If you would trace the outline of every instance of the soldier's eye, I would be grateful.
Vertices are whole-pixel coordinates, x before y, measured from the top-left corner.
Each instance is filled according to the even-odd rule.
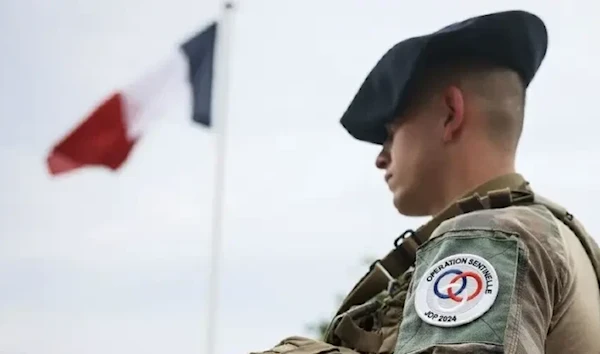
[[[388,124],[385,127],[388,137],[389,137],[393,136],[394,132],[394,129],[392,125]]]
[[[386,148],[388,147],[392,144],[393,140],[393,134],[389,133],[388,134],[383,144],[383,147]]]

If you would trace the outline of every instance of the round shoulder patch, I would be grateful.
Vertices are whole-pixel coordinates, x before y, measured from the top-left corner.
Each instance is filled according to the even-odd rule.
[[[415,308],[420,318],[428,324],[443,327],[452,327],[462,325],[473,321],[488,311],[495,301],[499,288],[499,282],[497,274],[493,266],[485,259],[479,256],[471,254],[456,254],[445,258],[433,264],[423,275],[415,291]]]

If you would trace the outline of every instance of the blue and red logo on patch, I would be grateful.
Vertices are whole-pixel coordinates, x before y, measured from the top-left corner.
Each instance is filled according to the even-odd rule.
[[[415,291],[415,307],[420,318],[431,325],[446,327],[458,326],[475,320],[489,310],[497,297],[499,282],[495,269],[490,262],[479,256],[471,254],[457,254],[445,258],[433,264],[423,275]]]
[[[478,273],[471,271],[464,272],[458,269],[449,269],[440,275],[435,282],[433,288],[435,295],[442,299],[451,299],[457,302],[463,302],[464,299],[461,295],[466,288],[468,283],[467,278],[473,279],[476,283],[476,288],[472,293],[468,295],[466,301],[476,298],[481,292],[483,288],[483,281],[481,277]],[[439,285],[441,280],[448,275],[455,275],[444,288],[445,294],[440,291]],[[460,283],[460,286],[455,293],[453,289]]]

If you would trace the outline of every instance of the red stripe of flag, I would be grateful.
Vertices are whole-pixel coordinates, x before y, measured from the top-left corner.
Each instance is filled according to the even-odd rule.
[[[54,175],[67,172],[85,166],[106,166],[113,170],[118,169],[124,162],[136,141],[128,137],[126,123],[124,98],[120,93],[115,93],[98,107],[78,126],[52,149],[47,159],[47,165],[50,173]]]

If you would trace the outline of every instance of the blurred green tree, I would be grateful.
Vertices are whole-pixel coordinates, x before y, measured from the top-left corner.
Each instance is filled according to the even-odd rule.
[[[322,318],[313,322],[312,322],[307,325],[307,330],[312,333],[313,337],[314,335],[316,339],[324,340],[325,333],[329,325],[331,318]],[[376,259],[372,257],[364,257],[360,264],[370,266]],[[340,306],[345,296],[344,294],[336,294],[336,305]]]

